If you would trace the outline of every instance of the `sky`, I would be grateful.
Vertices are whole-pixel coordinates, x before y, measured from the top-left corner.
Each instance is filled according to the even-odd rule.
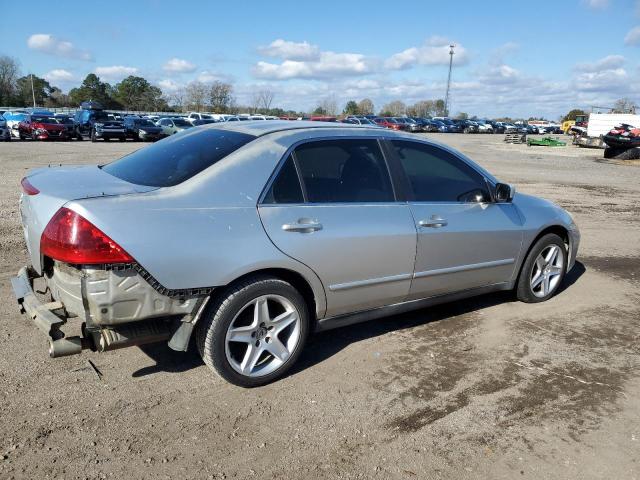
[[[161,0],[92,2],[65,1],[53,8],[51,2],[30,1],[28,15],[20,2],[1,0],[0,29],[4,35],[0,53],[18,59],[23,74],[32,72],[65,91],[78,85],[91,72],[113,84],[130,74],[143,76],[169,94],[194,80],[232,82],[237,103],[248,105],[253,93],[266,88],[275,92],[273,106],[309,112],[325,99],[333,97],[341,106],[348,100],[372,99],[378,111],[385,103],[398,99],[408,104],[421,100],[445,98],[450,43],[455,45],[450,111],[485,117],[545,117],[553,120],[573,108],[607,107],[621,96],[640,101],[640,0],[540,0],[529,2],[456,0],[420,2],[344,1],[165,1]]]

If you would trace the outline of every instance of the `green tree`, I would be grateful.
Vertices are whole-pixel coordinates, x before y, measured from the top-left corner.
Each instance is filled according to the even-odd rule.
[[[115,86],[113,95],[116,101],[122,105],[125,109],[132,110],[148,110],[153,111],[166,110],[168,106],[165,99],[162,96],[162,92],[159,88],[152,85],[143,77],[135,76],[128,76]]]
[[[374,113],[374,105],[371,99],[367,98],[365,98],[359,102],[358,103],[358,109],[361,115],[369,115]]]
[[[7,56],[0,56],[0,106],[8,106],[15,103],[16,83],[19,73],[19,64],[17,59]]]
[[[581,109],[574,109],[569,112],[563,117],[563,121],[573,120],[575,121],[576,120],[576,116],[581,115],[586,115],[585,111]]]
[[[446,113],[446,106],[444,100],[440,99],[439,99],[434,102],[434,108],[436,117],[437,116],[444,116]]]
[[[358,105],[355,101],[351,100],[346,103],[346,104],[343,111],[343,114],[348,115],[355,115],[359,114],[359,109]]]
[[[55,88],[51,86],[48,81],[35,75],[26,75],[16,80],[16,99],[18,104],[22,106],[33,106],[34,96],[36,105],[43,106],[50,97]],[[32,89],[32,80],[33,82],[33,92]]]
[[[327,111],[324,107],[320,106],[318,106],[312,113],[315,115],[327,115]]]
[[[231,84],[219,81],[214,81],[209,88],[209,101],[212,111],[218,113],[228,113],[234,100],[232,95],[233,87]],[[270,107],[270,100],[269,105]]]
[[[468,119],[469,117],[468,113],[464,112],[459,112],[456,117],[457,119],[464,120]]]
[[[115,89],[108,83],[102,82],[98,76],[93,73],[89,73],[85,78],[80,87],[74,88],[70,90],[69,95],[70,102],[75,106],[79,106],[83,101],[95,101],[100,103],[107,108],[118,108],[122,106],[112,97],[115,95]]]

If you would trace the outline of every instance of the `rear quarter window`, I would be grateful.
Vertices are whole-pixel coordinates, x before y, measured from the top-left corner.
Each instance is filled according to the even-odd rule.
[[[177,185],[199,173],[256,138],[252,135],[224,130],[206,129],[208,130],[192,129],[172,136],[147,147],[143,148],[102,167],[104,171],[118,178],[134,184],[157,187],[167,187]]]

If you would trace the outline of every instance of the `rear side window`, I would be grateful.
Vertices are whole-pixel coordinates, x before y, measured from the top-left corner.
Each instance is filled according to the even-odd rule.
[[[278,173],[264,199],[264,204],[286,204],[303,203],[304,199],[296,168],[294,164],[293,157],[290,155]]]
[[[105,172],[128,182],[140,185],[159,187],[167,187],[176,185],[192,177],[256,138],[247,134],[222,130],[205,130],[195,129],[188,130],[136,151],[122,158],[102,167]]]
[[[397,153],[401,163],[410,183],[416,201],[431,202],[483,202],[491,199],[483,176],[450,152],[438,147],[415,142],[394,140],[390,142]]]
[[[361,139],[344,139],[309,142],[301,145],[295,149],[294,155],[305,187],[308,203],[335,203],[392,202],[394,198],[390,177],[384,158],[380,150],[377,140]]]

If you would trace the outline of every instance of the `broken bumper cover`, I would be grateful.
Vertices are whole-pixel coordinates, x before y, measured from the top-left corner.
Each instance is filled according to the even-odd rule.
[[[150,304],[155,306],[153,311],[144,307],[146,302],[137,302],[132,310],[124,307],[122,316],[115,319],[107,314],[101,317],[91,314],[93,302],[87,301],[89,310],[78,311],[77,316],[68,310],[74,307],[74,300],[72,296],[61,294],[60,284],[52,283],[55,274],[47,283],[55,299],[62,301],[43,302],[36,296],[33,286],[34,279],[41,278],[34,269],[23,267],[16,276],[11,279],[12,287],[20,308],[48,338],[50,343],[49,354],[52,358],[80,354],[84,348],[102,352],[133,346],[170,340],[168,346],[177,351],[186,351],[194,325],[206,306],[209,297],[205,296],[186,300],[176,300],[164,297],[169,303],[161,302],[160,294],[154,291]],[[110,291],[107,280],[116,280],[121,288],[135,277],[133,271],[116,272],[110,271],[95,272],[87,270],[86,272],[102,290],[101,295],[105,295]],[[81,326],[82,336],[66,336],[61,327],[75,317],[84,320]],[[122,301],[129,306],[132,300],[122,297],[120,289],[116,289],[109,298],[111,309]],[[102,313],[109,310],[103,304],[96,309]],[[141,280],[133,285],[140,283],[151,289],[153,288],[140,279],[135,280]],[[132,284],[125,289],[133,291]],[[64,287],[73,286],[72,281]],[[148,297],[142,294],[142,300]],[[99,325],[95,320],[103,321]]]
[[[19,272],[17,276],[12,278],[11,282],[14,293],[20,307],[21,312],[29,316],[37,327],[48,336],[50,343],[49,353],[52,358],[82,353],[82,349],[89,347],[81,337],[66,337],[60,328],[67,320],[54,312],[63,310],[63,305],[59,302],[43,303],[36,296],[33,290],[32,279],[36,276],[36,272],[24,266]]]

